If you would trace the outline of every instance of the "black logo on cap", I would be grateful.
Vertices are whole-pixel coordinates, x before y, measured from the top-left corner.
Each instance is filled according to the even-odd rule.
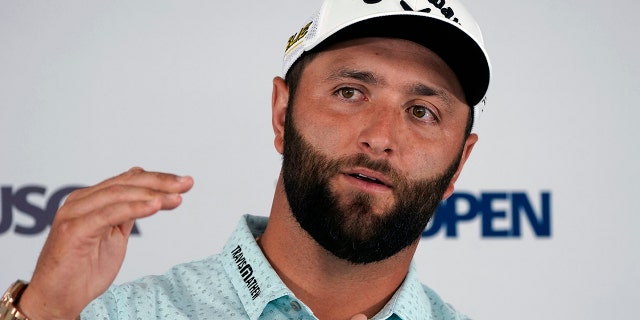
[[[430,3],[437,9],[439,9],[440,13],[446,18],[451,20],[454,22],[459,23],[459,21],[455,16],[454,10],[449,7],[445,7],[446,3],[446,0],[426,0]],[[427,13],[431,12],[431,8],[415,9],[410,6],[405,0],[401,0],[400,3],[401,7],[406,11],[423,12]],[[367,4],[377,4],[383,0],[361,0]]]

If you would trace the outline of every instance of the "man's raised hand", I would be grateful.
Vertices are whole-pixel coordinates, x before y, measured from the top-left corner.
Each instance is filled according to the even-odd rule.
[[[187,176],[183,177],[159,172],[147,172],[140,168],[133,168],[128,171],[91,187],[80,189],[70,194],[64,204],[57,213],[52,225],[51,230],[41,253],[31,281],[20,301],[19,307],[31,320],[46,319],[74,319],[84,307],[108,288],[114,280],[122,264],[125,255],[128,239],[136,219],[152,215],[160,210],[168,210],[176,208],[182,201],[181,194],[187,192],[193,186],[193,179]]]

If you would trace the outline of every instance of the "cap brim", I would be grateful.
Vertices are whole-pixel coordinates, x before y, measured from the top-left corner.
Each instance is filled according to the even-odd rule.
[[[487,92],[490,78],[490,65],[486,54],[480,45],[468,34],[448,21],[445,21],[432,17],[407,13],[408,14],[385,15],[368,18],[343,27],[323,40],[311,49],[311,52],[321,50],[329,45],[352,39],[366,37],[379,37],[398,38],[413,41],[426,47],[438,55],[446,62],[456,75],[463,89],[467,102],[471,107],[479,104]]]

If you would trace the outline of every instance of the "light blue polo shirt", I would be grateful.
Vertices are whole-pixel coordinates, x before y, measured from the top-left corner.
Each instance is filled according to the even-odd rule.
[[[270,265],[254,239],[263,233],[267,223],[268,218],[246,215],[226,243],[222,253],[197,261],[174,266],[165,275],[144,277],[129,283],[112,287],[85,308],[81,316],[83,320],[94,319],[177,319],[249,319],[253,320],[280,319],[317,319],[311,310],[288,289]],[[403,284],[379,313],[373,319],[438,320],[468,319],[443,301],[435,292],[420,283],[412,264]]]

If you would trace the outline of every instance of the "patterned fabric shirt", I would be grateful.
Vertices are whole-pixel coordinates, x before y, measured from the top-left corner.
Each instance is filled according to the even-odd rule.
[[[175,266],[162,276],[148,276],[123,285],[113,286],[84,309],[81,316],[82,320],[95,319],[233,319],[317,319],[311,310],[288,289],[270,265],[254,239],[263,233],[267,222],[267,218],[246,215],[225,245],[222,253],[197,261]],[[373,319],[427,320],[432,319],[469,319],[442,301],[435,292],[420,283],[412,265],[403,283],[383,309]]]

